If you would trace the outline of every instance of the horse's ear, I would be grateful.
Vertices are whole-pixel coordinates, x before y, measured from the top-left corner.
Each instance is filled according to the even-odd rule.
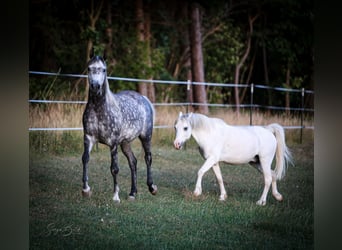
[[[191,111],[188,116],[188,118],[192,118],[191,117],[193,114]]]
[[[184,114],[181,112],[179,112],[179,118]]]

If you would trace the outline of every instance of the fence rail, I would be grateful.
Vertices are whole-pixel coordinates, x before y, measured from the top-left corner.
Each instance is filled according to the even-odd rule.
[[[199,85],[223,87],[227,87],[250,88],[251,99],[249,104],[240,104],[239,106],[232,104],[195,103],[191,102],[165,103],[154,103],[154,106],[199,106],[203,105],[211,107],[250,108],[250,125],[253,125],[253,109],[257,108],[261,108],[273,110],[296,111],[301,111],[301,124],[297,126],[284,126],[285,129],[301,129],[301,139],[302,137],[302,129],[314,129],[314,126],[303,126],[303,118],[304,112],[314,112],[314,109],[306,108],[304,106],[304,98],[306,94],[314,94],[314,91],[302,88],[300,89],[293,89],[256,84],[244,84],[222,83],[197,82],[185,81],[177,81],[159,80],[143,79],[129,78],[108,76],[107,79],[110,80],[153,83],[162,84],[184,85],[188,85],[187,91],[190,91],[190,85]],[[285,107],[261,105],[253,103],[254,91],[255,88],[264,89],[269,89],[277,91],[297,93],[301,93],[301,107]],[[64,77],[83,78],[87,78],[87,75],[77,74],[65,74],[49,72],[29,71],[29,74],[34,75],[40,75]],[[86,101],[76,101],[54,100],[27,100],[31,103],[35,103],[78,104],[86,104]],[[79,130],[83,130],[83,128],[29,128],[29,131],[56,131]],[[169,125],[157,125],[153,128],[169,128]]]

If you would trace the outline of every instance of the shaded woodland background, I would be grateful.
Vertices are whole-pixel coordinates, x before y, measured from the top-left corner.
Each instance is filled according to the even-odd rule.
[[[31,0],[29,5],[29,70],[66,73],[86,74],[86,65],[92,48],[100,55],[106,54],[109,76],[151,79],[244,84],[264,84],[270,86],[313,89],[313,1],[277,0],[230,0],[196,1],[128,0],[122,1],[96,0]],[[138,84],[120,81],[110,82],[112,91],[127,89],[134,89],[147,96],[154,102],[186,101],[186,86],[150,84],[142,82]],[[247,88],[225,88],[200,85],[192,85],[190,100],[194,102],[211,103],[239,104],[249,101]],[[294,97],[282,92],[280,97],[264,90],[254,98],[256,102],[267,105],[300,106],[300,97]],[[71,92],[75,99],[85,99],[86,83],[85,79],[58,79],[57,92]],[[30,98],[44,98],[48,97],[47,88],[52,80],[43,77],[30,76]],[[208,113],[207,106],[197,106],[198,112]],[[313,107],[313,98],[306,100],[306,107]]]

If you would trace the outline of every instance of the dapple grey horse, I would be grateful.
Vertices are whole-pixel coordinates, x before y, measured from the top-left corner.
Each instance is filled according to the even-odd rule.
[[[88,165],[91,149],[97,141],[110,147],[111,161],[110,170],[113,177],[114,185],[114,193],[113,200],[120,203],[119,192],[119,186],[117,180],[117,176],[119,172],[118,159],[117,153],[119,144],[123,153],[127,158],[131,172],[131,190],[129,194],[129,199],[135,199],[137,191],[137,160],[133,153],[130,143],[135,139],[139,138],[142,144],[145,154],[145,160],[147,167],[147,184],[150,192],[154,195],[157,193],[157,186],[153,184],[151,169],[152,160],[151,149],[151,143],[154,120],[154,108],[150,101],[145,97],[134,91],[124,91],[114,94],[110,91],[106,70],[106,64],[103,58],[99,56],[94,56],[88,63],[88,81],[89,85],[88,100],[83,116],[84,142],[84,151],[82,156],[83,170],[83,195],[88,197],[91,193],[88,183]]]

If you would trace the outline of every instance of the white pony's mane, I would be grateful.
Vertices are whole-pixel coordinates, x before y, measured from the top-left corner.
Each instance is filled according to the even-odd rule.
[[[215,122],[221,122],[227,125],[223,120],[216,118],[210,118],[202,114],[197,113],[194,113],[190,114],[186,114],[187,118],[189,121],[192,128],[193,129],[199,130],[204,129],[208,129],[212,128],[214,123],[212,121],[213,119],[217,121]]]

